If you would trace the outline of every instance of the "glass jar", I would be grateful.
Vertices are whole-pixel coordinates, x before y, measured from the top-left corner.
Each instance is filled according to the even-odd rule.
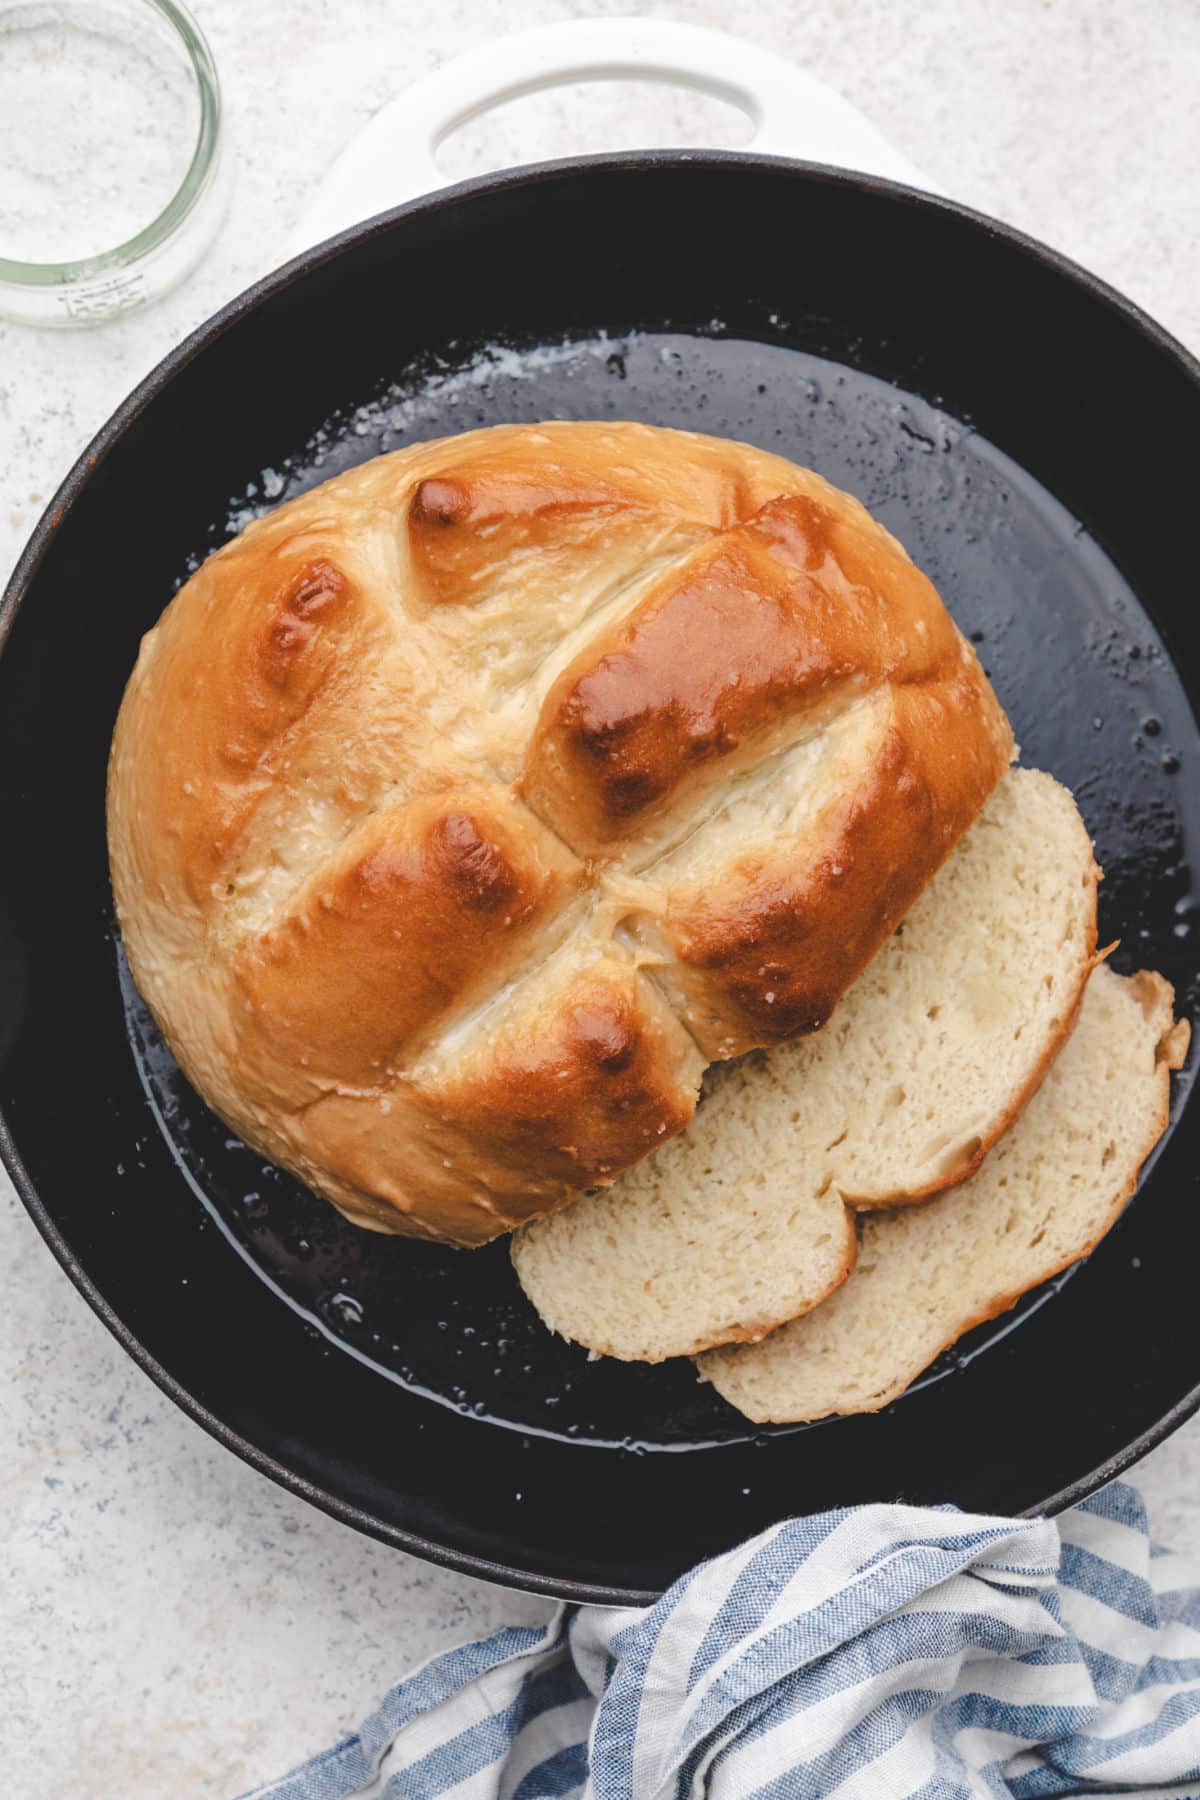
[[[195,21],[177,0],[63,0],[56,5],[0,0],[0,312],[25,321],[66,326],[101,322],[144,304],[172,287],[197,261],[219,224],[225,198],[220,87],[211,53]]]

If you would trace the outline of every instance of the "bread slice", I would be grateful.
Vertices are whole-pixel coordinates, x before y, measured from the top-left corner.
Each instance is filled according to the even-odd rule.
[[[850,1275],[857,1248],[852,1206],[881,1206],[924,1197],[966,1177],[1021,1108],[1069,1030],[1095,956],[1097,870],[1086,830],[1069,794],[1045,773],[1011,770],[905,922],[816,1035],[709,1070],[704,1101],[687,1130],[607,1188],[523,1229],[513,1240],[513,1260],[524,1289],[550,1328],[605,1355],[653,1362],[734,1341],[752,1341],[818,1304]]]
[[[864,1221],[857,1269],[831,1299],[754,1346],[719,1350],[700,1359],[700,1372],[732,1404],[754,1421],[796,1421],[876,1410],[896,1398],[923,1369],[968,1329],[1009,1308],[1025,1292],[1086,1254],[1115,1222],[1136,1184],[1139,1169],[1168,1122],[1169,1072],[1181,1066],[1190,1031],[1185,1021],[1173,1022],[1173,991],[1158,975],[1143,973],[1124,979],[1102,966],[1091,977],[1075,1030],[1023,1115],[968,1183],[920,1208],[876,1214]]]

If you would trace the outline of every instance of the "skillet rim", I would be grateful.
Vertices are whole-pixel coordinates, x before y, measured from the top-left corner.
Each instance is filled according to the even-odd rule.
[[[46,505],[0,597],[0,653],[57,530],[105,458],[179,372],[265,302],[355,245],[391,231],[410,214],[452,209],[463,198],[529,187],[603,169],[632,172],[677,167],[744,168],[786,172],[833,187],[896,199],[909,206],[942,212],[979,229],[1084,291],[1169,356],[1200,396],[1200,360],[1135,302],[1077,262],[1030,235],[975,208],[896,181],[800,159],[742,151],[666,150],[585,155],[527,164],[459,182],[366,219],[290,259],[234,296],[171,349],[134,387],[86,445]],[[25,1168],[5,1116],[0,1107],[0,1159],[33,1223],[69,1279],[115,1339],[164,1394],[211,1436],[257,1471],[331,1516],[373,1538],[446,1568],[528,1592],[583,1603],[639,1607],[655,1602],[662,1591],[551,1577],[476,1555],[382,1521],[363,1508],[319,1486],[257,1446],[205,1406],[149,1352],[100,1291],[56,1225]],[[1018,1517],[1057,1514],[1102,1488],[1163,1441],[1200,1409],[1200,1382],[1115,1456],[1027,1508]],[[1182,680],[1190,699],[1194,681]]]

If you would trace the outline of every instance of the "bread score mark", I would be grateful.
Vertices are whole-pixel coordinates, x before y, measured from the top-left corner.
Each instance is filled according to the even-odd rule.
[[[554,425],[493,430],[375,460],[269,515],[202,567],[152,634],[114,745],[114,877],[135,974],[201,1088],[229,1121],[342,1203],[338,1134],[275,1130],[275,1113],[314,1120],[337,1102],[375,1104],[373,1158],[355,1126],[355,1184],[403,1211],[397,1229],[418,1229],[422,1190],[433,1221],[450,1206],[423,1135],[396,1122],[436,1103],[446,1041],[476,1077],[454,1097],[465,1138],[474,1103],[479,1152],[452,1211],[459,1242],[493,1236],[512,1199],[497,1110],[541,1079],[511,1045],[482,1042],[502,1014],[543,993],[541,1029],[591,1015],[581,995],[591,967],[622,965],[631,1065],[647,1067],[641,1096],[623,1092],[618,1069],[592,1068],[609,1136],[548,1187],[531,1170],[566,1149],[551,1106],[532,1109],[523,1153],[541,1211],[572,1197],[579,1180],[606,1179],[692,1113],[702,1062],[818,1023],[967,824],[1008,762],[1012,739],[973,655],[901,548],[852,501],[811,474],[741,446],[642,428]],[[846,720],[878,746],[882,772],[843,795],[845,827],[806,859],[806,812],[796,748],[822,744]],[[847,837],[852,819],[885,804],[908,823],[905,881]],[[890,761],[891,735],[917,729],[899,701],[923,691],[946,754]],[[830,956],[812,922],[824,907],[855,922],[841,937],[853,949],[819,992],[810,971]],[[737,810],[732,791],[761,771],[762,826],[738,846],[720,824]],[[218,981],[198,1005],[174,999],[177,957]],[[543,664],[591,619],[592,638],[543,690]],[[169,747],[157,793],[129,746],[161,738]],[[774,780],[792,781],[793,812],[772,824]],[[509,767],[530,702],[541,707],[522,760]],[[213,797],[203,820],[186,812],[189,786]],[[138,820],[189,820],[154,841]],[[171,910],[180,872],[190,913]],[[570,1057],[553,1075],[570,1092]],[[870,713],[886,689],[890,715]],[[788,857],[801,888],[782,881]],[[542,987],[549,962],[562,985]]]

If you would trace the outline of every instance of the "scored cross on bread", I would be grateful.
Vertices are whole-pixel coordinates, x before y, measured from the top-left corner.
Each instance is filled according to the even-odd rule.
[[[485,430],[375,458],[258,521],[199,568],[145,640],[118,719],[110,768],[109,824],[114,893],[132,973],[187,1074],[230,1125],[361,1223],[475,1244],[608,1180],[688,1122],[706,1063],[815,1029],[901,919],[982,805],[1012,757],[1010,729],[975,657],[926,579],[860,504],[811,473],[748,446],[634,425],[549,424]]]

